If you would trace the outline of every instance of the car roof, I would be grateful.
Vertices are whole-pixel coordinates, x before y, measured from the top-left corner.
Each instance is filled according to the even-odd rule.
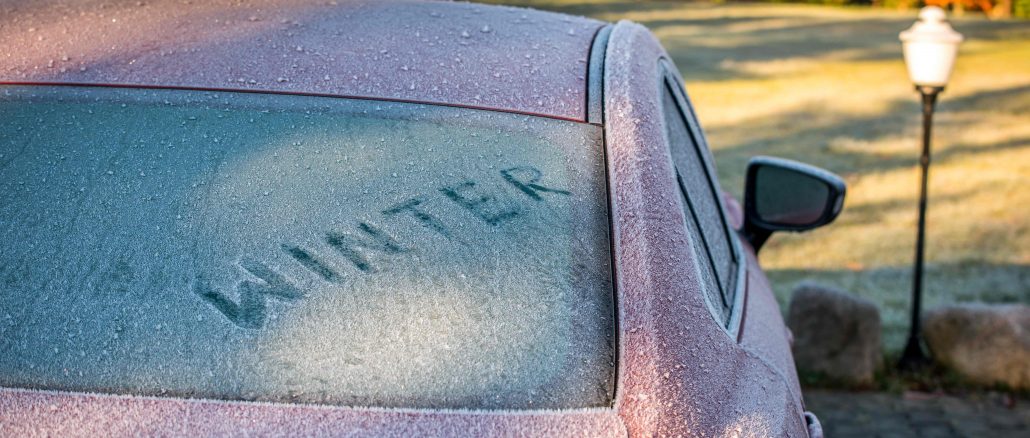
[[[0,41],[4,42],[0,60],[0,83],[52,83],[237,90],[328,95],[447,104],[535,114],[574,120],[586,120],[587,73],[591,42],[604,23],[585,18],[519,8],[443,2],[385,1],[330,1],[264,0],[242,3],[237,0],[59,1],[33,0],[23,2],[0,0]]]

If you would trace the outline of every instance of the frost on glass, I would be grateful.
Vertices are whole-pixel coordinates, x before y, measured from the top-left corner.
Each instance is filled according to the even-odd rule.
[[[434,106],[330,98],[203,92],[71,88],[0,87],[0,328],[0,386],[190,397],[391,407],[520,409],[609,406],[614,380],[613,313],[607,210],[600,127],[521,115]]]
[[[677,176],[684,200],[685,213],[695,252],[700,258],[699,267],[709,301],[720,315],[722,325],[728,324],[734,298],[736,267],[735,256],[717,198],[719,194],[707,172],[705,160],[709,158],[690,131],[668,83],[663,88],[663,111],[671,154],[677,171]]]

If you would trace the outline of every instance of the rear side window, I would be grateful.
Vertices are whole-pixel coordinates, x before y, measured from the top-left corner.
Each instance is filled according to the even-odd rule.
[[[701,276],[707,299],[719,315],[724,326],[728,324],[735,296],[738,256],[719,201],[721,194],[716,181],[709,154],[700,139],[700,133],[687,122],[692,119],[684,97],[679,96],[678,86],[665,78],[662,88],[663,109],[668,140],[678,183],[680,187],[687,226],[695,253],[698,257]]]
[[[492,409],[578,408],[610,405],[614,382],[613,311],[605,174],[599,126],[522,115],[427,105],[333,98],[191,91],[0,86],[0,386],[25,388],[384,407]]]

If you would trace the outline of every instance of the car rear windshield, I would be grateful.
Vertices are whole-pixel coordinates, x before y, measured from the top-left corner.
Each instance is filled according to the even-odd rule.
[[[429,105],[325,97],[224,92],[53,86],[1,86],[0,95],[0,386],[8,387],[181,397],[388,407],[496,409],[560,409],[611,405],[614,378],[613,311],[607,201],[601,127],[586,124],[518,114]]]

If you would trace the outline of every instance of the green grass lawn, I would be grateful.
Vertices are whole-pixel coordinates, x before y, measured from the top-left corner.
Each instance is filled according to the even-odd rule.
[[[756,4],[715,5],[686,3],[564,0],[525,2],[536,7],[611,21],[627,19],[647,25],[661,40],[682,73],[713,148],[724,188],[740,194],[747,158],[760,154],[787,157],[824,167],[843,176],[850,186],[845,211],[833,225],[804,235],[776,235],[762,251],[761,260],[784,307],[796,282],[809,277],[872,299],[881,307],[887,351],[896,353],[904,344],[911,289],[911,268],[914,249],[921,120],[918,96],[907,78],[897,34],[912,24],[917,13],[858,8]],[[969,15],[952,23],[968,39],[961,49],[951,84],[941,97],[935,124],[928,219],[925,303],[930,307],[955,301],[1030,302],[1030,21],[990,21]]]

